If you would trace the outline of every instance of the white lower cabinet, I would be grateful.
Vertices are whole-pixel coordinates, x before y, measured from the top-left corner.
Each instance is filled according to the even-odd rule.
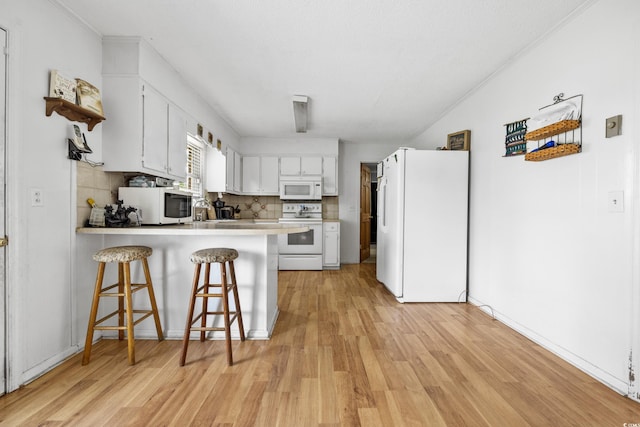
[[[323,233],[324,237],[323,248],[323,268],[327,269],[336,268],[340,268],[340,223],[336,221],[337,222],[323,222]]]
[[[337,169],[338,161],[336,157],[323,157],[322,162],[322,194],[325,196],[338,196],[338,178]]]

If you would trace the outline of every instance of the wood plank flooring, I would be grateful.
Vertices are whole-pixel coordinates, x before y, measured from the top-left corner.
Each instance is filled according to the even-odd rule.
[[[339,271],[305,272],[280,272],[279,304],[281,312],[271,341],[233,342],[235,366],[227,367],[223,341],[191,342],[186,367],[179,367],[180,341],[136,341],[136,366],[127,364],[126,341],[104,340],[96,345],[89,365],[82,367],[80,353],[32,383],[0,399],[0,426],[15,426],[337,426],[622,426],[626,423],[640,423],[640,404],[621,396],[468,304],[399,304],[375,279],[375,264],[346,265]]]

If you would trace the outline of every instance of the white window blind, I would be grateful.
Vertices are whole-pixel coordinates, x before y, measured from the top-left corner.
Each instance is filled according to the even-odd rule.
[[[189,135],[187,141],[187,166],[186,189],[198,195],[203,195],[203,186],[202,182],[204,162],[204,148],[199,141]]]

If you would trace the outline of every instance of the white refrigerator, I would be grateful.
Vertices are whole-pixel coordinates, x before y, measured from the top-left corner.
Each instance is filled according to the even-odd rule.
[[[377,279],[401,302],[449,302],[466,301],[467,279],[468,182],[469,160],[469,151],[421,150],[401,148],[383,160],[378,167],[377,218]]]

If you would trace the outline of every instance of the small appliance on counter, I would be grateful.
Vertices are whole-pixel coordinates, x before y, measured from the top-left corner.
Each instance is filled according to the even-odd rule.
[[[131,206],[137,207],[142,226],[143,225],[160,225],[184,223],[188,223],[192,222],[192,193],[174,189],[170,187],[120,187],[118,193],[118,199]]]
[[[212,203],[213,209],[215,213],[215,218],[210,218],[208,219],[228,220],[233,219],[237,216],[234,214],[240,214],[239,204],[235,207],[231,206],[226,206],[225,202],[219,197],[214,201]]]

